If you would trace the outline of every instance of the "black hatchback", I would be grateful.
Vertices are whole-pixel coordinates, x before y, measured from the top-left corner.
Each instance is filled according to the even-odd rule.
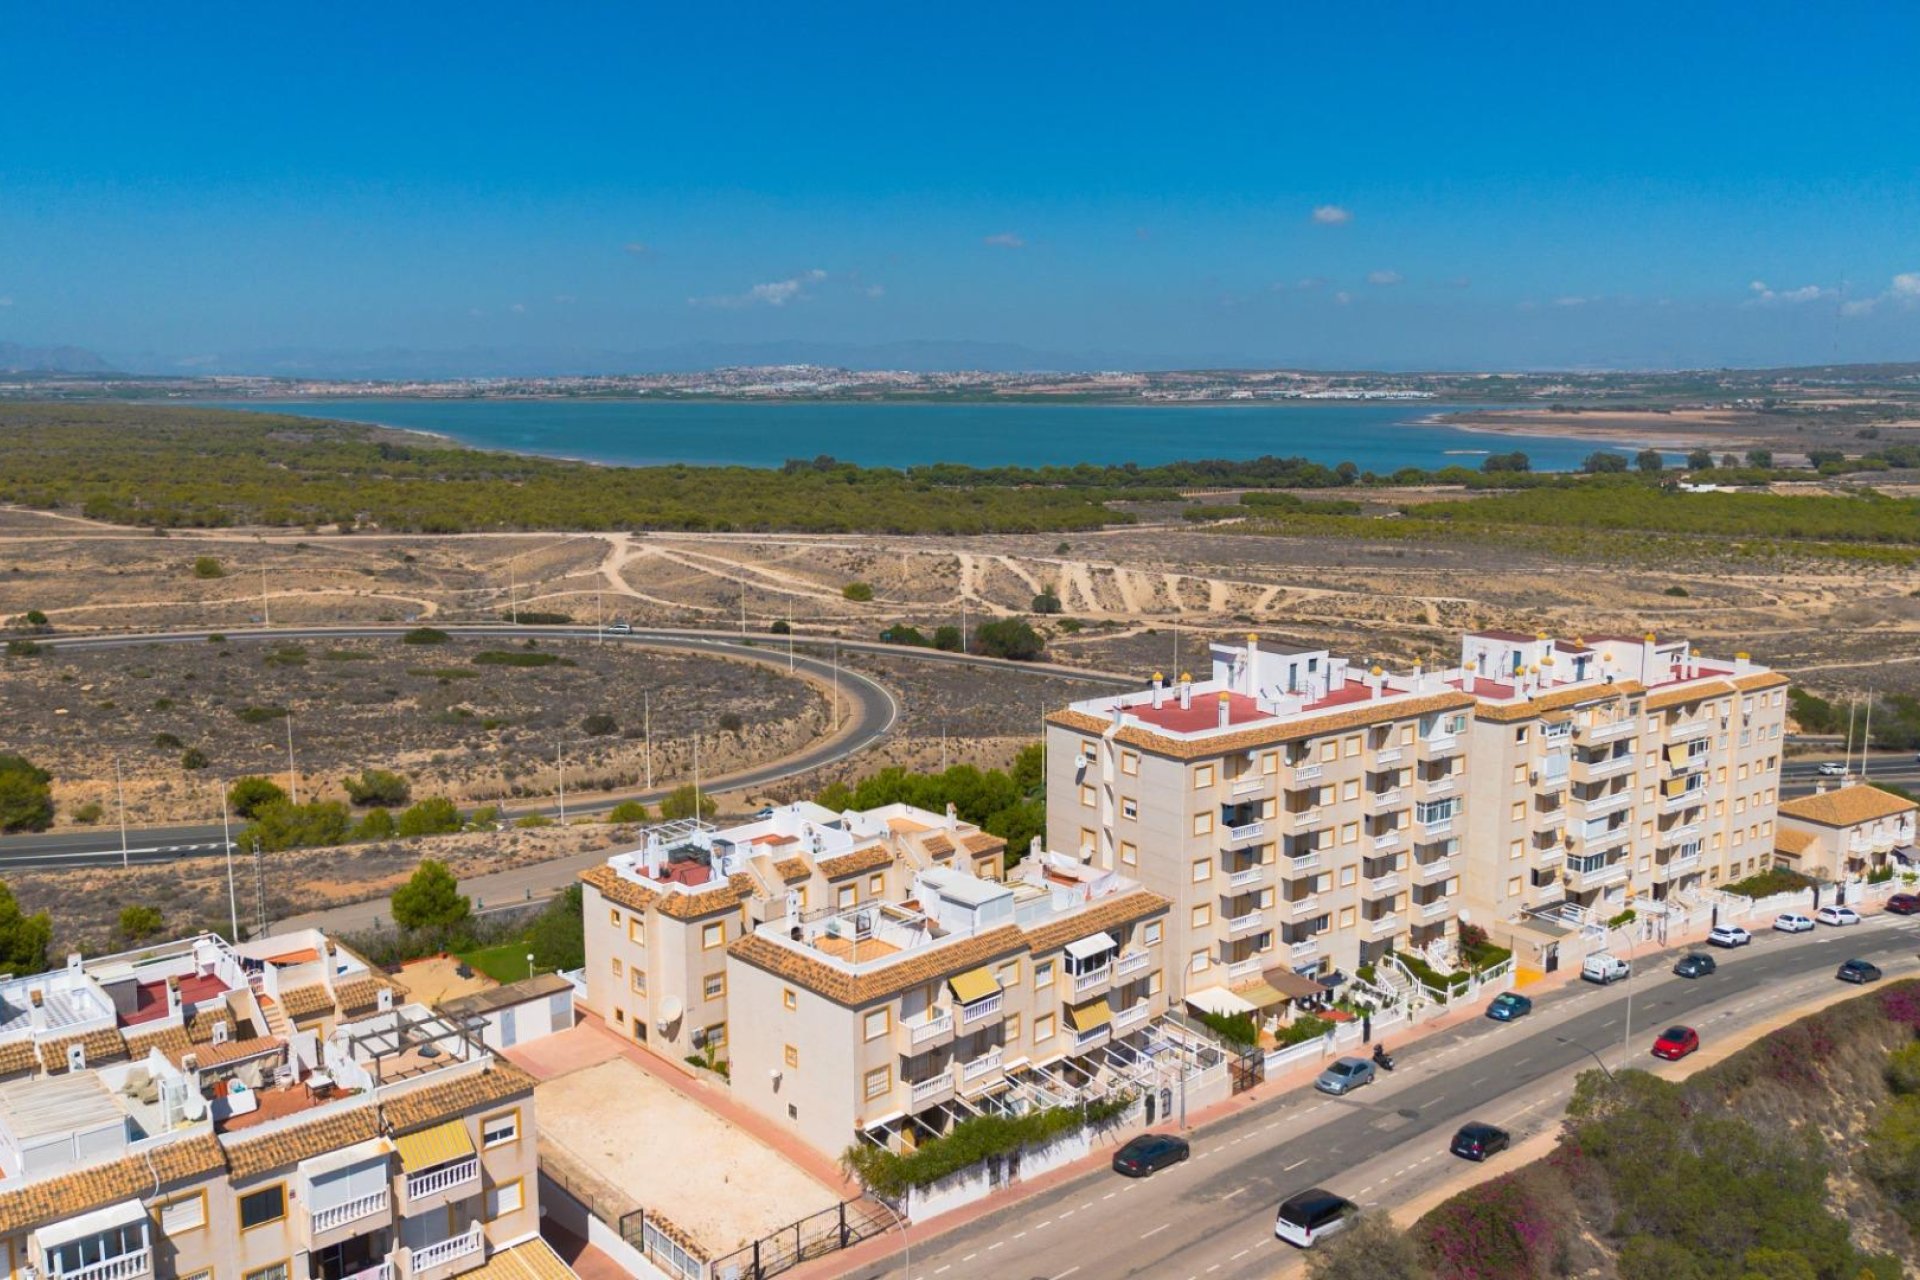
[[[1684,956],[1675,964],[1673,971],[1676,975],[1685,978],[1698,978],[1714,973],[1717,968],[1717,963],[1713,957],[1699,953],[1691,953]]]
[[[1880,980],[1882,976],[1882,970],[1872,963],[1857,959],[1849,959],[1840,965],[1836,974],[1837,980],[1858,984],[1864,984]]]
[[[1121,1147],[1113,1156],[1112,1167],[1117,1173],[1132,1177],[1144,1177],[1161,1168],[1184,1161],[1190,1156],[1190,1146],[1186,1140],[1172,1135],[1150,1133],[1136,1136]]]
[[[1462,1127],[1455,1135],[1450,1146],[1451,1153],[1475,1161],[1482,1161],[1510,1146],[1510,1133],[1491,1125],[1479,1122],[1470,1122]]]

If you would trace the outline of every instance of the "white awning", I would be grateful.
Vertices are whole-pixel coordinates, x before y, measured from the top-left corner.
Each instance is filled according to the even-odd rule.
[[[1120,944],[1109,934],[1103,931],[1069,943],[1065,949],[1066,953],[1077,960],[1087,960],[1105,953],[1118,950]]]
[[[1206,1012],[1222,1015],[1230,1015],[1255,1012],[1253,1004],[1223,987],[1212,987],[1189,993],[1185,998],[1187,1003]]]
[[[121,1227],[146,1224],[149,1216],[138,1198],[66,1219],[38,1230],[35,1234],[43,1250],[66,1244]]]
[[[302,1161],[299,1166],[300,1171],[311,1180],[360,1165],[376,1159],[383,1159],[393,1150],[392,1145],[386,1138],[374,1138]]]

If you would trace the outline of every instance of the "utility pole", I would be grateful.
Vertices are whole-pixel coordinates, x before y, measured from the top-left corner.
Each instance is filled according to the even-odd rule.
[[[839,712],[838,645],[836,637],[832,646],[832,729],[837,732]]]
[[[654,788],[653,765],[653,754],[650,721],[650,691],[643,693],[643,716],[645,743],[646,788],[650,792]]]
[[[744,639],[747,634],[747,588],[743,579],[740,589],[740,617],[741,635]]]
[[[295,762],[292,731],[291,727],[292,715],[290,710],[285,719],[287,748],[289,768],[289,787],[291,803],[297,807],[299,803],[297,777]]]
[[[261,565],[263,620],[263,626],[271,627],[270,601],[268,593],[266,566]]]
[[[788,624],[789,670],[791,676],[795,670],[795,661],[793,627],[793,603],[790,596],[788,602],[789,607],[787,620]]]
[[[602,609],[602,594],[599,590],[595,592],[596,603],[596,645],[604,645],[604,623]]]
[[[517,626],[517,566],[510,559],[510,616],[513,624]]]
[[[697,729],[693,739],[692,761],[693,765],[694,811],[693,816],[697,822],[702,818],[699,748],[700,740]]]
[[[1844,785],[1846,774],[1851,772],[1852,754],[1852,738],[1857,700],[1854,696],[1850,695],[1849,700],[1849,716],[1846,737],[1844,743],[1843,780]]]
[[[1867,691],[1863,735],[1861,761],[1861,777],[1864,782],[1867,778],[1869,765],[1869,754],[1871,743],[1871,715],[1874,693],[1871,688]]]
[[[964,654],[968,651],[967,640],[968,627],[967,604],[964,595],[962,601],[962,616],[960,652]]]
[[[556,741],[556,765],[558,776],[559,821],[562,826],[566,824],[564,769],[563,748],[562,742]]]
[[[256,877],[256,911],[257,921],[256,936],[265,936],[268,931],[267,907],[264,886],[263,852],[260,840],[256,837],[253,843],[253,854]]]
[[[229,890],[230,920],[230,942],[236,944],[240,941],[238,932],[237,913],[237,898],[235,880],[233,854],[234,847],[231,836],[229,812],[226,787],[222,785],[221,793],[223,833]]]
[[[129,866],[129,854],[122,770],[120,760],[116,756],[115,761],[116,791],[118,800],[119,822],[123,860],[123,871]]]

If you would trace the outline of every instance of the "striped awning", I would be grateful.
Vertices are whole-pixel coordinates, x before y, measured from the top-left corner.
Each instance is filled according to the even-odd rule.
[[[403,1171],[413,1173],[474,1155],[475,1151],[464,1119],[455,1119],[425,1130],[395,1138],[395,1145],[400,1155]]]
[[[1102,998],[1080,1006],[1069,1006],[1067,1012],[1068,1020],[1077,1032],[1083,1033],[1095,1030],[1111,1022],[1111,1006]]]
[[[955,998],[963,1004],[969,1004],[998,993],[1001,989],[998,980],[988,968],[983,967],[954,976],[947,981]]]

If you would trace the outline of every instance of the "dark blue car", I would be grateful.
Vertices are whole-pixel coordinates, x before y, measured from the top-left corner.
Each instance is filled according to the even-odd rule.
[[[1533,1001],[1529,998],[1510,991],[1499,995],[1488,1006],[1486,1017],[1501,1021],[1511,1021],[1531,1013],[1533,1009]]]

